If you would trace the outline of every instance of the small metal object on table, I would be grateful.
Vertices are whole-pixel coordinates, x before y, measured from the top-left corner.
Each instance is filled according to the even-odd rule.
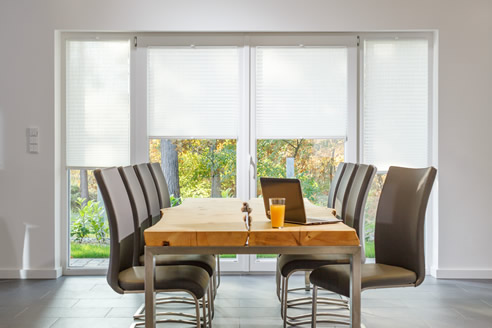
[[[350,260],[351,281],[350,286],[350,326],[359,328],[361,324],[361,250],[355,230],[341,223],[311,226],[303,226],[288,224],[281,230],[271,228],[271,224],[264,214],[263,201],[256,199],[244,205],[239,199],[186,199],[182,205],[164,210],[164,219],[144,232],[146,242],[145,253],[145,328],[154,328],[156,323],[154,273],[155,275],[155,255],[164,254],[309,254],[337,254]],[[327,207],[306,206],[307,213],[314,216],[329,215]],[[255,209],[255,221],[252,225],[248,209]],[[246,221],[242,222],[241,206],[246,214]]]

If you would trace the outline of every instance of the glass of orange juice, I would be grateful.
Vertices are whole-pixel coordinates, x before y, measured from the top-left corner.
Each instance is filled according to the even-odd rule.
[[[280,229],[283,228],[284,224],[285,214],[285,198],[271,198],[269,199],[270,211],[270,216],[271,220],[272,228],[276,228]]]

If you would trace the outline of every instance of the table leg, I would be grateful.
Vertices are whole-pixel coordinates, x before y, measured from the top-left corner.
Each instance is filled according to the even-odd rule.
[[[352,328],[361,328],[361,250],[359,246],[359,249],[352,255],[350,263],[351,276],[350,283],[350,319]]]
[[[155,274],[155,259],[154,255],[151,250],[145,247],[145,328],[155,328],[156,324],[155,294],[154,278]]]

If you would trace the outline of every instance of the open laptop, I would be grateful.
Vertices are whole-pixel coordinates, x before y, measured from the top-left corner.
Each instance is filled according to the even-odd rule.
[[[267,178],[261,177],[260,180],[265,210],[268,218],[270,218],[269,213],[269,198],[286,198],[285,222],[297,224],[309,225],[318,224],[325,224],[341,222],[342,221],[334,217],[306,217],[306,215],[300,181],[297,179],[273,178]]]

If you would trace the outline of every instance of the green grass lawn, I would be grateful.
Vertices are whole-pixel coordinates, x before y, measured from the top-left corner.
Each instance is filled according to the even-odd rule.
[[[71,258],[109,258],[110,249],[109,245],[85,244],[80,244],[72,241],[71,246]],[[375,258],[374,242],[366,242],[365,247],[366,258]],[[275,254],[258,254],[257,257],[259,259],[270,259],[275,258],[278,256]],[[236,255],[232,254],[223,254],[219,257],[225,259],[232,259],[236,258]]]
[[[365,252],[366,258],[373,258],[375,257],[375,253],[374,242],[367,242],[366,240],[365,245]]]
[[[110,245],[85,244],[80,244],[75,242],[71,242],[71,258],[109,258],[110,250]]]

